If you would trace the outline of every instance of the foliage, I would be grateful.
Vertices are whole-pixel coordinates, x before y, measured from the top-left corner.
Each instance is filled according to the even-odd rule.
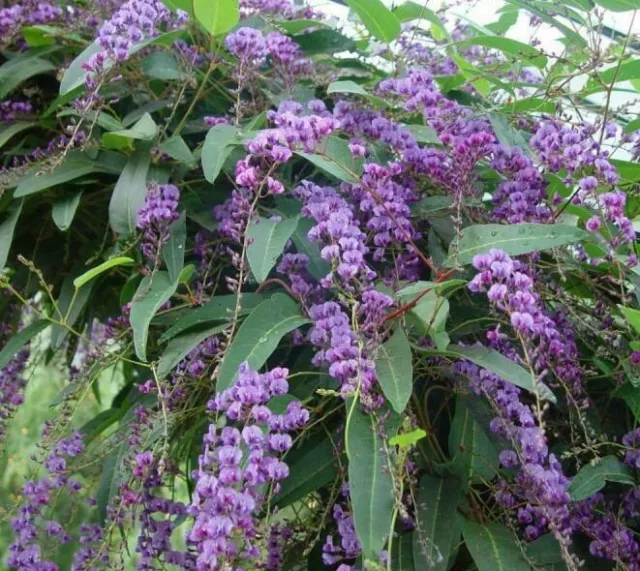
[[[638,0],[507,1],[484,26],[411,1],[392,6],[378,0],[345,0],[341,21],[289,0],[123,0],[22,2],[0,8],[0,438],[7,491],[0,508],[8,532],[3,566],[19,569],[384,569],[399,570],[639,568],[640,370],[640,281],[635,226],[640,204],[639,40],[633,33]],[[612,12],[630,23],[628,32],[604,25]],[[15,472],[20,446],[33,458]],[[511,32],[527,21],[531,41]],[[534,38],[542,32],[557,38],[556,47]],[[42,387],[42,371],[56,371]]]

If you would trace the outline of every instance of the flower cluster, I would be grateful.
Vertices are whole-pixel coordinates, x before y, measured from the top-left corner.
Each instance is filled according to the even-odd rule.
[[[258,562],[261,557],[259,542],[260,527],[255,517],[262,508],[265,498],[278,491],[279,483],[289,475],[289,468],[279,457],[290,449],[293,443],[290,433],[304,427],[310,416],[297,400],[289,402],[284,414],[274,414],[267,405],[272,398],[286,394],[288,390],[287,369],[277,368],[263,374],[252,371],[246,362],[240,367],[233,387],[216,394],[209,404],[209,409],[225,416],[229,424],[220,430],[212,423],[204,439],[203,451],[199,458],[199,468],[195,472],[196,487],[193,501],[187,512],[196,520],[187,538],[197,553],[196,564],[198,569],[217,570],[247,562]]]
[[[17,2],[10,6],[4,7],[0,9],[0,45],[8,41],[24,24],[31,25],[39,25],[48,23],[62,18],[64,13],[60,7],[48,2],[42,1],[35,2],[27,0],[23,2]]]
[[[170,225],[180,217],[177,210],[180,194],[177,187],[171,184],[157,185],[153,184],[148,188],[144,206],[139,210],[137,225],[139,229],[144,230],[144,234],[141,249],[146,258],[150,260],[155,260],[164,244],[169,239]]]
[[[323,553],[322,557],[323,561],[326,565],[334,565],[344,560],[355,560],[361,553],[361,545],[356,534],[352,515],[345,511],[343,507],[337,502],[333,507],[333,518],[337,528],[340,544],[335,546],[333,536],[328,535],[323,546]]]

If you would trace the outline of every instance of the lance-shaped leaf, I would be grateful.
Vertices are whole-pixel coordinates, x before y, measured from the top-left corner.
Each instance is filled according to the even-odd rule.
[[[417,524],[413,537],[413,555],[416,565],[416,569],[423,569],[433,571],[447,571],[450,554],[454,545],[459,538],[460,532],[455,520],[458,504],[461,494],[461,482],[455,477],[438,478],[428,475],[424,475],[421,479],[417,507]]]
[[[296,154],[308,160],[318,168],[340,180],[353,183],[359,183],[359,176],[362,170],[362,160],[354,158],[349,150],[347,141],[331,135],[314,153],[309,153],[297,150]]]
[[[413,384],[413,372],[411,348],[403,328],[398,328],[386,342],[380,346],[375,361],[377,377],[384,394],[396,412],[401,413],[403,412],[411,395]]]
[[[23,200],[15,201],[12,202],[6,212],[0,213],[1,220],[0,223],[0,270],[4,269],[8,258],[10,248],[13,240],[13,236],[19,216],[22,210]]]
[[[299,218],[297,217],[282,220],[278,222],[262,217],[258,217],[251,221],[247,230],[247,234],[251,240],[247,249],[247,258],[253,274],[258,282],[262,282],[267,278],[269,273],[282,253],[289,239],[297,227]]]
[[[130,265],[135,263],[134,259],[124,256],[112,258],[91,269],[74,279],[73,284],[76,289],[78,289],[99,275],[111,268],[124,265]]]
[[[147,174],[149,170],[151,157],[148,150],[139,149],[131,156],[118,180],[111,197],[109,208],[109,219],[111,227],[116,233],[125,234],[131,234],[136,230],[138,215],[138,211],[144,204],[147,186]]]
[[[146,361],[146,351],[149,326],[152,318],[160,308],[175,292],[178,282],[170,280],[168,272],[158,271],[150,275],[145,276],[140,283],[131,303],[130,320],[134,338],[134,345],[136,354],[141,360]]]
[[[524,557],[514,535],[505,527],[499,524],[492,524],[482,525],[465,519],[463,526],[463,533],[465,544],[471,555],[479,571],[527,571],[531,569]]]
[[[400,23],[394,14],[379,0],[345,0],[349,7],[357,13],[367,30],[377,39],[384,42],[389,43],[398,37],[401,31]]]
[[[480,35],[460,42],[457,45],[468,46],[481,46],[496,49],[513,58],[518,59],[521,64],[525,65],[530,64],[540,68],[545,67],[548,59],[543,55],[533,46],[508,38],[491,35]]]
[[[143,140],[150,141],[157,135],[157,126],[149,114],[145,113],[131,128],[122,130],[109,132],[102,135],[102,142],[105,147],[111,149],[123,149],[132,145],[133,140]]]
[[[196,159],[187,144],[181,136],[175,136],[165,140],[159,145],[159,149],[166,154],[177,161],[190,165],[194,164]]]
[[[23,121],[15,121],[10,123],[0,130],[0,148],[2,148],[12,137],[21,132],[37,124],[33,122]]]
[[[177,281],[184,265],[185,247],[187,230],[186,225],[186,215],[183,211],[178,220],[173,222],[170,228],[170,234],[169,239],[166,244],[162,247],[162,253],[169,275],[170,281]]]
[[[56,225],[60,230],[65,231],[70,227],[80,202],[82,194],[82,190],[68,192],[65,196],[56,199],[53,204],[52,209],[52,217]]]
[[[38,334],[51,324],[46,320],[38,320],[23,329],[8,339],[7,341],[0,351],[0,372],[9,363],[24,346],[26,344]]]
[[[208,182],[213,183],[218,176],[226,160],[230,154],[233,148],[232,143],[236,130],[232,125],[220,124],[211,128],[207,134],[203,147],[201,157],[202,166],[205,178]]]
[[[488,438],[484,431],[474,419],[469,410],[462,401],[457,401],[454,418],[449,433],[448,444],[451,461],[449,469],[461,479],[463,486],[466,490],[472,483],[489,481],[497,474],[498,462],[498,453],[493,444]]]
[[[635,487],[635,481],[628,468],[623,464],[614,456],[607,456],[602,458],[594,465],[590,464],[585,466],[576,474],[571,483],[568,490],[571,497],[574,501],[579,501],[587,498],[604,488],[607,481],[628,484]]]
[[[511,255],[520,255],[540,251],[581,241],[587,237],[588,233],[579,228],[565,225],[529,224],[501,225],[493,224],[469,226],[463,229],[457,256],[454,252],[450,253],[445,265],[449,267],[454,267],[457,262],[464,265],[471,263],[475,255],[487,252],[493,248],[500,249]]]
[[[394,571],[418,571],[418,569],[415,565],[413,554],[413,532],[401,534],[399,537],[394,537],[391,548],[391,568]]]
[[[240,365],[246,360],[252,369],[257,369],[263,365],[276,348],[284,335],[309,322],[309,320],[301,315],[298,304],[286,295],[276,294],[270,299],[257,306],[242,324],[231,341],[219,370],[216,387],[218,392],[222,391],[232,385],[237,374]]]
[[[385,543],[386,538],[389,534],[395,505],[393,484],[388,457],[384,450],[382,438],[379,434],[380,426],[374,414],[366,414],[361,410],[358,402],[351,398],[346,403],[348,414],[345,437],[348,460],[349,487],[355,528],[366,559],[376,560]]]

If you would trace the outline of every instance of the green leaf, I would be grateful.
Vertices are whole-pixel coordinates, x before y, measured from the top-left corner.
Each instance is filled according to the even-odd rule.
[[[416,508],[417,512],[417,524],[413,537],[413,556],[417,569],[432,571],[446,571],[449,566],[449,558],[452,550],[460,535],[455,519],[458,505],[462,491],[460,481],[453,477],[439,478],[428,475],[423,475],[420,481],[419,494]]]
[[[123,149],[131,146],[133,140],[138,140],[149,141],[155,138],[157,131],[157,126],[149,114],[145,113],[131,128],[122,130],[109,132],[102,135],[102,143],[106,149]]]
[[[453,472],[461,479],[464,488],[466,491],[471,484],[482,483],[492,480],[497,473],[498,465],[498,453],[493,445],[481,427],[474,419],[464,402],[457,401],[454,418],[450,429],[448,441],[449,455],[452,459],[448,467]]]
[[[192,0],[161,0],[169,9],[176,11],[177,10],[182,10],[188,13],[193,18],[193,5]]]
[[[311,241],[308,237],[308,233],[315,224],[310,218],[300,218],[297,227],[292,236],[292,240],[298,252],[305,254],[309,258],[308,271],[318,280],[326,276],[330,271],[330,266],[328,262],[320,257],[320,249],[317,243]]]
[[[518,17],[518,12],[515,10],[503,13],[499,18],[498,21],[487,25],[486,27],[494,34],[499,35],[504,35],[512,26],[516,24]]]
[[[366,98],[373,103],[383,106],[388,106],[387,101],[368,92],[359,84],[351,80],[338,80],[331,83],[327,88],[327,94],[338,93],[346,93],[360,95]]]
[[[555,112],[556,104],[553,100],[534,97],[519,99],[513,99],[512,102],[501,107],[500,110],[503,113],[513,114],[527,111],[552,114]]]
[[[276,498],[277,505],[282,508],[297,502],[305,497],[310,493],[334,481],[338,474],[336,467],[338,456],[331,441],[327,435],[323,433],[316,437],[304,440],[302,444],[287,454],[286,460],[290,470],[289,477],[282,482],[280,492]]]
[[[134,233],[137,225],[138,211],[144,204],[147,188],[147,174],[149,170],[151,157],[149,151],[144,149],[139,149],[130,157],[115,186],[109,205],[109,220],[111,228],[117,233],[126,235]]]
[[[157,371],[157,375],[159,379],[163,379],[173,370],[176,365],[201,343],[210,337],[219,334],[229,327],[227,323],[200,331],[184,334],[176,337],[171,340],[162,354],[159,361]]]
[[[379,434],[380,428],[374,414],[364,414],[357,401],[350,397],[346,403],[348,414],[345,432],[345,440],[348,459],[348,478],[355,529],[360,541],[365,558],[375,560],[384,547],[385,539],[389,534],[395,504],[393,483],[388,459],[383,448],[383,443]]]
[[[356,47],[354,41],[335,30],[329,29],[324,29],[298,35],[293,38],[307,56],[320,53],[327,54],[344,51],[353,51]]]
[[[594,465],[590,464],[582,467],[573,479],[569,486],[568,491],[573,501],[580,501],[589,497],[601,490],[605,486],[607,481],[628,484],[635,487],[635,481],[628,467],[623,464],[614,456],[606,456]]]
[[[409,1],[400,5],[393,10],[393,13],[400,22],[424,19],[432,23],[432,34],[437,41],[445,39],[450,39],[450,35],[437,14],[427,7],[425,3],[419,4],[415,2]]]
[[[379,0],[345,0],[347,5],[357,14],[368,31],[377,39],[384,42],[389,43],[396,39],[401,34],[401,27],[399,22],[395,15]]]
[[[473,347],[466,347],[455,345],[450,345],[447,349],[446,353],[452,355],[471,361],[477,365],[490,371],[498,376],[502,379],[509,382],[534,394],[538,393],[540,397],[549,400],[551,403],[556,401],[555,397],[549,388],[542,383],[538,382],[534,385],[532,374],[497,351],[484,347],[477,346]]]
[[[25,130],[37,124],[33,122],[23,121],[14,121],[7,124],[4,128],[0,130],[0,148],[2,148],[12,137]]]
[[[618,305],[619,309],[624,315],[629,324],[634,328],[637,333],[640,333],[640,311],[635,309],[625,307]]]
[[[252,272],[258,282],[262,282],[267,278],[269,273],[284,250],[287,243],[298,224],[299,217],[285,219],[277,223],[264,217],[258,217],[249,223],[247,234],[251,240],[247,250],[247,258]]]
[[[478,36],[456,43],[464,47],[476,45],[496,49],[514,58],[518,58],[518,63],[524,65],[530,64],[540,68],[545,67],[548,59],[532,46],[509,38],[490,35]]]
[[[133,331],[135,352],[139,359],[146,361],[146,351],[149,327],[151,320],[163,304],[170,299],[177,287],[177,282],[170,280],[168,272],[158,271],[151,275],[144,276],[131,303],[130,319],[131,327]]]
[[[567,569],[562,553],[560,545],[554,536],[550,533],[540,537],[534,541],[526,545],[527,556],[535,565],[545,569],[545,571],[554,571],[556,564],[563,571]]]
[[[527,571],[531,569],[527,563],[515,538],[507,528],[499,524],[491,524],[483,525],[464,519],[463,532],[465,543],[479,571]]]
[[[23,180],[17,188],[13,197],[22,197],[37,193],[52,187],[98,172],[104,172],[97,162],[88,158],[85,154],[78,152],[71,152],[67,156],[61,163],[50,171],[42,172],[38,170]],[[36,169],[43,168],[38,165]]]
[[[227,321],[233,318],[236,302],[236,295],[224,295],[212,298],[206,305],[191,310],[164,333],[160,338],[161,343],[191,328],[217,321],[223,320]],[[241,299],[241,303],[238,316],[243,316],[247,314],[266,299],[264,295],[253,293],[243,293]]]
[[[310,321],[299,313],[299,305],[286,295],[275,294],[272,298],[258,305],[249,315],[240,327],[231,342],[220,365],[216,388],[218,392],[225,390],[233,384],[240,365],[246,360],[252,369],[257,369],[263,365],[276,348],[284,335],[306,324]]]
[[[291,20],[279,20],[274,23],[279,27],[285,30],[286,34],[297,34],[310,28],[322,28],[328,25],[324,22],[319,20],[307,19],[299,19],[298,18]]]
[[[2,213],[2,221],[0,221],[0,271],[5,268],[7,262],[10,249],[13,241],[13,237],[17,222],[21,212],[23,204],[23,200],[12,202],[5,213]]]
[[[8,339],[0,351],[0,371],[5,368],[22,348],[32,339],[50,325],[50,322],[46,320],[39,320],[32,323]]]
[[[36,75],[43,73],[54,71],[56,67],[53,63],[47,60],[39,58],[30,58],[28,64],[12,66],[11,73],[5,75],[0,83],[0,99],[4,98],[12,91],[19,86],[25,81]]]
[[[158,149],[177,161],[190,165],[194,165],[196,161],[195,157],[182,137],[178,135],[165,140],[159,145]]]
[[[459,248],[457,256],[451,251],[444,266],[453,267],[458,263],[464,265],[471,263],[475,255],[486,252],[493,248],[500,249],[513,256],[540,251],[577,242],[586,238],[588,233],[576,227],[564,225],[530,224],[502,225],[492,224],[468,226],[462,230],[462,237],[459,242]]]
[[[99,275],[112,268],[125,265],[131,265],[136,262],[131,258],[122,256],[123,257],[117,257],[110,259],[91,269],[74,279],[73,286],[78,289]]]
[[[413,125],[405,125],[406,129],[410,131],[415,138],[417,142],[430,144],[434,144],[441,145],[441,142],[436,132],[432,128],[425,125],[411,124]]]
[[[141,66],[143,73],[149,77],[156,79],[167,81],[185,79],[185,74],[178,62],[170,53],[163,51],[158,51],[150,54],[143,60]]]
[[[449,302],[446,298],[439,294],[439,290],[434,287],[425,295],[411,308],[409,313],[419,320],[417,324],[422,333],[430,336],[435,343],[438,349],[445,350],[449,343],[449,338],[446,332],[446,322],[448,318],[450,309]],[[401,298],[405,299],[409,296],[412,300],[426,289],[423,285],[425,282],[417,282],[399,292]],[[419,284],[419,290],[414,294],[413,289]]]
[[[409,448],[413,446],[420,440],[426,437],[426,432],[422,429],[415,429],[415,430],[397,435],[389,439],[389,444],[394,446],[398,446],[401,448]]]
[[[518,147],[531,157],[532,153],[528,144],[520,132],[511,126],[505,116],[495,113],[490,113],[489,118],[493,129],[500,143],[507,147]]]
[[[66,196],[55,199],[52,206],[52,217],[56,225],[61,231],[65,231],[70,227],[80,202],[83,190],[74,191],[68,192]]]
[[[294,153],[308,160],[318,168],[340,180],[358,184],[363,162],[361,159],[354,159],[348,147],[348,142],[335,136],[329,136],[323,144],[319,145],[314,153],[308,153],[300,151]]]
[[[413,541],[413,533],[409,532],[400,535],[400,536],[393,539],[391,551],[390,555],[391,559],[391,565],[390,569],[394,571],[416,571],[413,555],[413,551],[412,547]]]
[[[635,10],[640,10],[640,0],[593,0],[597,5],[601,6],[606,9],[616,12],[621,12]]]
[[[172,282],[177,281],[184,265],[185,247],[187,231],[186,224],[186,215],[183,211],[178,220],[174,221],[171,226],[169,239],[166,244],[162,247],[162,254],[169,274],[169,278]]]
[[[193,0],[193,6],[195,15],[197,20],[210,35],[214,36],[222,34],[232,29],[239,22],[240,16],[238,5],[238,0]]]
[[[413,384],[413,370],[411,348],[408,340],[402,328],[398,328],[388,340],[379,347],[375,362],[377,377],[385,396],[396,412],[402,413],[406,406],[411,395]]]
[[[124,440],[109,453],[101,467],[100,481],[99,481],[96,493],[96,507],[100,524],[103,525],[106,521],[108,512],[107,508],[112,504],[112,500],[116,497],[119,491],[121,482],[124,476],[122,469],[123,457],[131,450],[126,444],[126,440]]]
[[[629,382],[627,382],[615,392],[614,396],[621,399],[625,402],[637,421],[640,422],[640,389]]]
[[[201,160],[205,178],[209,183],[214,183],[220,172],[226,160],[229,156],[233,148],[231,142],[235,135],[236,131],[232,125],[224,124],[218,124],[210,129],[206,137],[202,151]]]

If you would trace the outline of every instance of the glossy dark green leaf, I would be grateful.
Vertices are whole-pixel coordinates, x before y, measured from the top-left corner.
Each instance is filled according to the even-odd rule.
[[[330,29],[322,29],[311,32],[297,35],[294,40],[306,55],[310,55],[318,53],[332,53],[344,51],[351,51],[355,49],[355,44],[353,40],[334,30]]]
[[[166,265],[169,274],[169,278],[172,282],[177,281],[184,265],[185,248],[187,232],[186,221],[186,215],[183,211],[178,220],[173,222],[170,228],[170,233],[168,241],[162,246],[162,255]]]
[[[151,158],[148,150],[140,149],[131,156],[120,176],[112,194],[109,206],[109,220],[111,228],[118,234],[134,234],[137,225],[138,211],[144,204],[147,188],[147,176]]]
[[[513,256],[540,251],[581,241],[587,237],[588,233],[579,228],[565,225],[529,224],[503,225],[487,224],[470,226],[463,229],[457,254],[450,253],[445,265],[449,267],[455,266],[456,262],[463,265],[471,263],[475,255],[488,252],[492,248],[500,249]]]
[[[32,323],[8,339],[0,351],[0,371],[5,368],[22,348],[37,335],[50,325],[50,322],[46,320],[39,320]]]
[[[448,468],[459,477],[466,491],[471,484],[489,482],[497,475],[498,464],[498,452],[481,427],[474,419],[469,410],[463,402],[457,402],[455,413],[450,429],[448,441],[449,454],[451,461]]]
[[[530,569],[514,536],[507,528],[499,524],[490,524],[482,525],[465,519],[463,526],[463,534],[466,545],[479,571],[529,571]]]
[[[232,125],[220,124],[211,128],[207,134],[203,148],[201,158],[202,166],[206,180],[211,183],[215,182],[226,160],[229,156],[233,148],[231,142],[235,135],[236,131]]]
[[[277,222],[261,217],[257,217],[250,222],[247,231],[247,235],[251,240],[247,249],[247,257],[252,273],[258,282],[263,282],[268,276],[270,272],[283,252],[288,241],[298,225],[298,217],[285,219]]]
[[[460,535],[459,529],[455,521],[458,504],[462,490],[460,481],[456,478],[451,476],[440,478],[424,474],[421,479],[416,509],[417,523],[413,536],[413,556],[416,566],[416,570],[446,571],[448,567],[450,554]]]
[[[55,199],[52,206],[52,217],[57,227],[62,231],[69,229],[74,218],[82,196],[82,190],[67,192],[66,195]]]
[[[184,163],[188,165],[192,165],[197,161],[182,137],[178,135],[165,140],[159,145],[158,149],[177,161]]]
[[[246,360],[251,368],[257,369],[263,365],[276,348],[284,335],[306,324],[310,321],[301,315],[299,305],[289,297],[281,294],[275,294],[272,298],[258,305],[249,315],[238,329],[225,354],[224,359],[219,369],[216,387],[217,391],[224,390],[233,384],[240,365]]]
[[[168,301],[175,291],[178,283],[170,280],[168,272],[162,271],[157,271],[151,275],[145,276],[138,287],[131,304],[130,319],[131,327],[133,331],[135,352],[139,359],[146,361],[146,355],[149,326],[152,319],[161,306]]]
[[[170,53],[162,51],[150,53],[142,62],[141,67],[144,74],[151,78],[167,81],[185,79],[185,73],[178,62]]]
[[[401,413],[403,412],[410,398],[413,386],[413,370],[411,349],[407,337],[402,328],[398,328],[388,340],[380,346],[375,361],[377,378],[385,396],[396,412]]]
[[[394,571],[420,571],[415,565],[413,555],[413,532],[403,533],[398,537],[394,537],[391,548],[390,559],[391,557],[391,568]]]
[[[318,168],[340,180],[353,183],[359,182],[359,176],[362,170],[362,159],[354,159],[349,149],[347,141],[334,136],[329,136],[323,144],[319,145],[314,153],[309,153],[297,150],[296,154],[308,160]]]
[[[13,241],[13,237],[18,219],[22,210],[23,200],[14,200],[5,212],[0,213],[0,270],[4,269],[7,263],[9,252]]]
[[[239,22],[240,16],[238,4],[238,0],[193,0],[194,13],[197,20],[209,34],[214,36],[222,34],[230,30]]]
[[[277,505],[282,508],[297,502],[305,497],[310,493],[329,484],[335,480],[338,475],[337,468],[338,455],[334,449],[334,445],[326,434],[322,433],[318,436],[303,441],[301,445],[287,454],[286,459],[290,472],[289,477],[282,482],[280,492],[276,498]]]
[[[355,529],[365,557],[372,560],[377,560],[378,555],[384,547],[386,538],[389,534],[395,503],[392,478],[389,468],[389,460],[383,446],[383,441],[379,433],[381,429],[374,414],[365,414],[358,403],[351,398],[347,400],[347,421],[345,439],[348,462],[349,486]]]
[[[534,541],[526,545],[527,556],[531,562],[547,571],[567,571],[567,567],[564,561],[560,545],[554,536],[550,533],[540,537]]]
[[[13,66],[11,73],[6,75],[0,83],[0,99],[4,98],[12,91],[19,86],[25,81],[30,78],[40,74],[54,71],[57,67],[51,62],[41,58],[31,58],[26,65],[19,65]]]
[[[214,297],[205,305],[191,310],[167,330],[160,338],[160,342],[164,342],[169,339],[191,328],[222,320],[228,321],[233,317],[236,305],[236,295],[223,295]],[[244,293],[241,298],[240,307],[238,313],[239,318],[244,316],[265,300],[267,296],[254,293]]]
[[[186,333],[173,338],[167,345],[160,358],[158,363],[157,374],[159,379],[165,378],[174,368],[183,359],[194,349],[201,343],[210,337],[219,334],[229,327],[227,324],[223,324],[203,330],[199,330],[196,332]]]
[[[621,483],[635,486],[635,481],[629,468],[623,464],[615,456],[607,456],[602,458],[595,464],[588,464],[581,468],[581,469],[572,480],[568,490],[573,501],[578,501],[586,499],[599,491],[605,486],[607,481]]]

